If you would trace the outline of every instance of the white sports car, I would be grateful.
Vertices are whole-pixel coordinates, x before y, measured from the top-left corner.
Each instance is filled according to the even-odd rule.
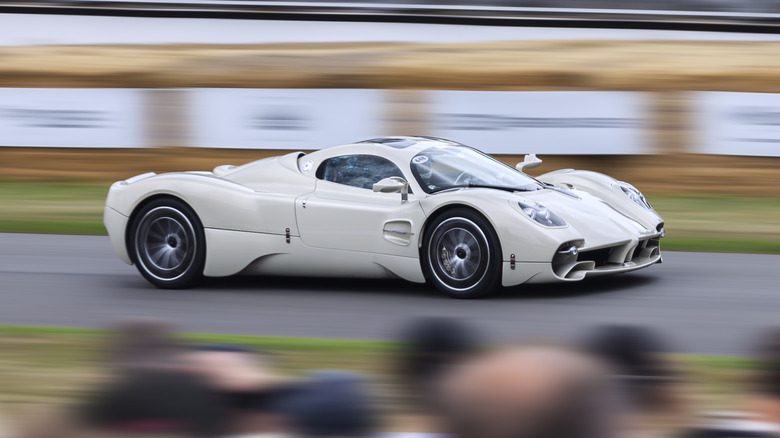
[[[202,276],[215,277],[244,274],[381,278],[397,277],[414,282],[429,282],[450,297],[473,299],[499,287],[531,282],[579,281],[588,276],[633,271],[662,261],[658,242],[664,234],[664,222],[635,187],[602,174],[587,171],[559,170],[534,178],[521,171],[542,162],[530,154],[515,169],[463,144],[432,137],[386,137],[333,147],[307,154],[300,152],[260,160],[240,166],[223,165],[210,172],[146,173],[113,184],[107,197],[104,221],[114,248],[122,260],[135,265],[147,280],[159,288],[182,288],[195,284]]]

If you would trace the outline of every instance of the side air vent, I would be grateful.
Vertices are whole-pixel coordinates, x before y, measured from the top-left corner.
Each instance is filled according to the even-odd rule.
[[[384,239],[392,243],[403,246],[409,246],[414,235],[411,222],[403,220],[397,220],[395,221],[390,221],[385,223],[382,230]]]

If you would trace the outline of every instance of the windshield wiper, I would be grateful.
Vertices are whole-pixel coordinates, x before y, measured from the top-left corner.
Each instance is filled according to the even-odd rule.
[[[430,193],[434,193],[443,191],[448,190],[460,189],[465,188],[484,188],[500,190],[511,192],[515,192],[522,191],[522,192],[539,190],[541,187],[532,189],[515,187],[481,184],[470,183],[467,185],[457,185],[438,188],[431,191]]]
[[[479,184],[469,183],[467,187],[472,188],[485,188],[501,190],[512,192],[516,192],[519,191],[524,192],[540,190],[542,187],[532,188],[533,189],[507,186],[487,185],[483,184]]]

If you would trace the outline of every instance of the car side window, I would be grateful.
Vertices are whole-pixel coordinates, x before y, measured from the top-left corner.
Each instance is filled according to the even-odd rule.
[[[320,179],[350,186],[368,189],[372,189],[374,184],[380,180],[388,177],[395,176],[403,177],[404,176],[400,169],[392,162],[382,157],[371,155],[349,155],[345,156],[335,157],[326,160],[319,166],[316,173],[316,177]]]

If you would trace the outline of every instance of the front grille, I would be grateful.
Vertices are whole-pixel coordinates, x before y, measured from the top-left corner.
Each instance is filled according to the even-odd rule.
[[[602,248],[593,250],[581,251],[579,254],[578,261],[591,261],[595,262],[596,267],[603,266],[607,264],[613,249],[612,247]]]
[[[652,238],[640,241],[639,244],[633,252],[632,256],[632,260],[635,261],[639,258],[647,258],[657,256],[660,252],[660,238]]]
[[[568,279],[581,279],[587,271],[597,270],[609,272],[624,268],[628,269],[640,265],[646,264],[652,259],[660,256],[660,237],[640,239],[635,246],[629,241],[618,245],[594,249],[580,250],[577,255],[567,250],[572,246],[581,247],[584,242],[580,241],[567,242],[559,247],[552,261],[553,271],[558,277]]]

